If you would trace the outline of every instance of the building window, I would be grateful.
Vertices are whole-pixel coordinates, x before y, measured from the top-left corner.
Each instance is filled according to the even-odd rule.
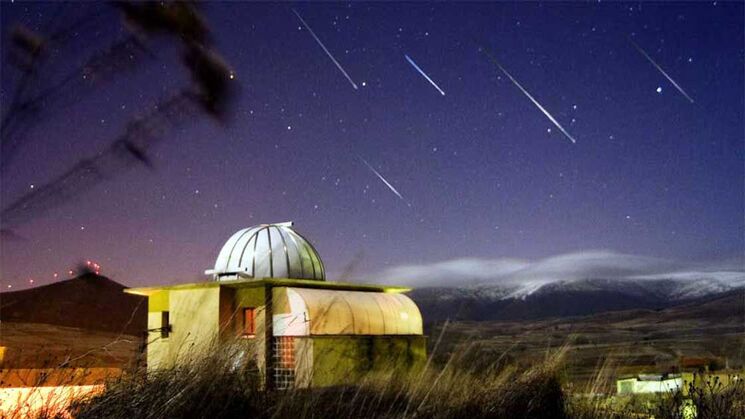
[[[242,326],[242,337],[255,337],[255,308],[251,307],[247,307],[242,310],[243,325]]]
[[[277,390],[282,390],[292,389],[294,387],[295,377],[294,337],[286,336],[280,336],[273,339],[274,384]]]
[[[161,329],[160,327],[161,334],[161,338],[168,338],[171,330],[171,326],[169,322],[169,313],[168,311],[165,311],[161,312]]]

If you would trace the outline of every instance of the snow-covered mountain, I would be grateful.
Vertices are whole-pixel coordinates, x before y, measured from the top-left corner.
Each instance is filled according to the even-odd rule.
[[[416,289],[409,294],[419,305],[427,322],[447,319],[480,320],[513,320],[584,315],[610,311],[632,309],[660,309],[741,288],[745,291],[745,278],[714,279],[706,276],[698,277],[693,276],[682,278],[593,279],[583,279],[513,285],[478,284],[460,287],[425,287]]]

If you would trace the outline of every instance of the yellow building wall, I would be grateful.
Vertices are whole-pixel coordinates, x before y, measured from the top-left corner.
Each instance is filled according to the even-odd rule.
[[[169,338],[169,358],[176,360],[188,360],[201,355],[212,346],[216,344],[219,336],[220,294],[220,287],[203,288],[170,291],[170,315],[172,330]]]
[[[162,311],[169,311],[169,322],[172,328],[167,338],[162,338],[160,330],[149,331],[147,352],[148,362],[148,370],[171,367],[175,365],[176,361],[185,361],[201,354],[217,341],[219,330],[220,304],[220,287],[215,287],[177,290],[164,290],[149,296],[148,307],[148,329],[158,329],[166,325],[161,325]]]
[[[172,329],[168,338],[161,338],[161,330],[154,330],[149,333],[147,352],[147,362],[148,370],[173,367],[177,361],[182,362],[202,355],[217,343],[227,343],[241,345],[245,350],[247,361],[255,363],[263,375],[264,367],[265,312],[263,287],[237,289],[225,287],[204,287],[191,289],[171,290],[163,290],[149,296],[148,329],[157,329],[161,328],[162,311],[168,311]],[[246,338],[241,336],[243,328],[243,307],[252,307],[256,309],[255,326],[256,333],[254,337]]]
[[[172,363],[168,356],[169,346],[169,339],[161,339],[161,332],[155,329],[162,327],[161,322],[161,312],[169,310],[169,291],[164,290],[156,293],[148,297],[148,328],[149,330],[147,340],[147,367],[148,371],[159,368],[172,366]]]
[[[314,387],[356,384],[367,374],[379,372],[384,373],[403,373],[421,370],[426,362],[426,338],[422,336],[316,336],[305,338],[296,338],[297,342],[307,341],[302,343],[296,343],[296,350],[301,346],[312,347],[312,365],[297,362],[296,386],[305,387],[308,382]],[[312,372],[305,370],[309,366]]]
[[[265,376],[266,324],[265,287],[242,287],[212,286],[158,291],[149,297],[148,327],[155,330],[161,327],[161,313],[168,310],[172,329],[168,338],[161,338],[159,330],[150,332],[148,350],[148,369],[167,368],[201,355],[218,343],[240,344],[238,349],[246,355],[244,359],[257,367],[261,375]],[[410,327],[418,333],[393,335],[352,334],[363,330],[350,329],[351,334],[335,335],[315,335],[294,337],[295,372],[295,387],[300,388],[354,384],[369,373],[405,372],[422,368],[426,361],[426,338],[420,334],[421,317],[416,306],[405,301],[391,308],[393,314],[385,313],[386,317]],[[255,336],[242,337],[244,307],[255,307]],[[287,288],[274,288],[278,293],[274,315],[288,308],[283,306],[282,293]],[[391,324],[387,324],[378,333],[400,333],[404,330],[389,331]],[[357,309],[364,314],[381,316],[382,312]],[[410,313],[407,318],[402,318],[401,313]],[[408,319],[415,327],[406,325]],[[325,291],[332,295],[338,291]],[[313,309],[319,309],[322,303]]]

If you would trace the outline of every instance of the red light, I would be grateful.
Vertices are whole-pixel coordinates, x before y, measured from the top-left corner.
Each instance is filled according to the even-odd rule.
[[[68,271],[69,275],[73,275],[74,271],[73,273],[73,270],[70,270]]]

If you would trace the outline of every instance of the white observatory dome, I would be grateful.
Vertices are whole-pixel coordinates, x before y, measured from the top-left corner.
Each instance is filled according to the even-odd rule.
[[[209,270],[204,273],[212,275],[214,280],[226,280],[244,277],[259,279],[264,278],[283,278],[321,280],[325,280],[325,272],[323,264],[315,248],[302,236],[292,228],[293,222],[272,224],[263,224],[240,230],[231,236],[223,247],[218,256],[213,270]]]

